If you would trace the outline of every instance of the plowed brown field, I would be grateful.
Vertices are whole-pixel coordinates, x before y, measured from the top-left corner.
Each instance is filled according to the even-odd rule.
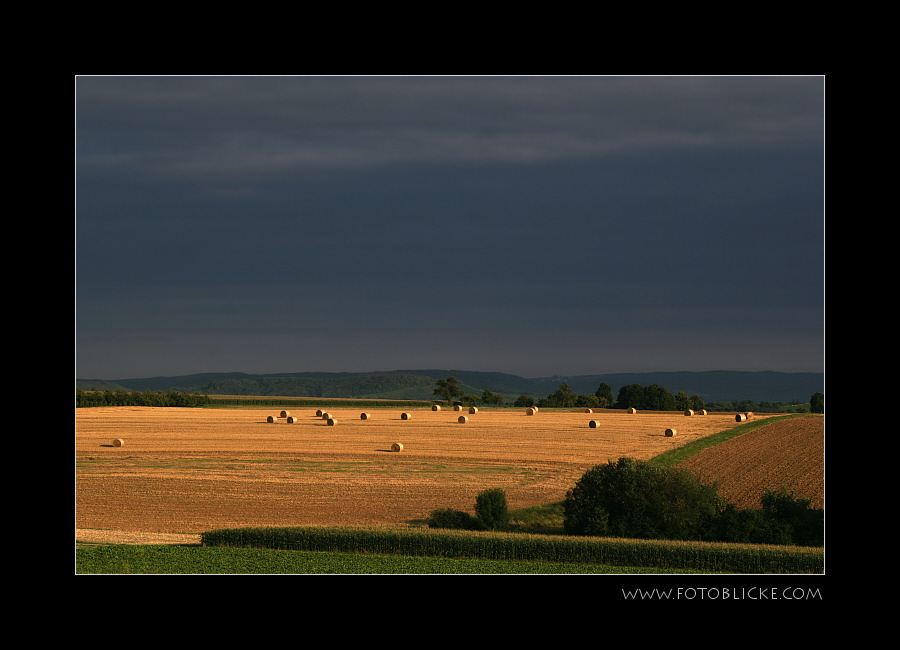
[[[825,479],[824,474],[824,417],[811,416],[777,421],[707,449],[679,464],[698,473],[703,481],[716,482],[720,497],[742,509],[757,509],[761,507],[761,498],[766,488],[777,490],[783,486],[794,492],[795,496],[810,500],[813,508],[824,508]]]
[[[371,409],[372,419],[360,420],[360,409],[336,409],[331,412],[338,425],[330,426],[315,415],[315,407],[293,414],[299,421],[289,425],[283,418],[268,424],[266,418],[280,410],[114,407],[76,409],[76,529],[194,534],[221,527],[345,524],[376,525],[407,525],[425,519],[434,508],[452,508],[473,512],[476,495],[487,488],[503,488],[511,509],[562,501],[577,479],[591,466],[624,456],[643,459],[736,425],[733,413],[687,416],[679,412],[599,413],[543,412],[529,417],[523,410],[484,410],[468,416],[467,424],[458,424],[458,412],[414,409],[409,420],[401,419],[401,409]],[[393,442],[403,443],[403,451],[391,452]],[[665,437],[667,427],[677,429],[675,437]],[[592,418],[600,424],[596,429],[587,425]],[[123,439],[124,446],[113,446],[114,439]]]

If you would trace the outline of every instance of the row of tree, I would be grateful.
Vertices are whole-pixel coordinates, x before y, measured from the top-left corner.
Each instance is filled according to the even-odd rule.
[[[593,394],[579,394],[574,392],[567,383],[562,383],[555,392],[536,401],[529,395],[520,395],[514,402],[513,406],[530,406],[566,408],[579,407],[616,408],[627,408],[632,407],[643,410],[680,410],[691,409],[698,410],[704,408],[703,400],[697,395],[688,397],[683,391],[674,396],[666,389],[657,385],[646,387],[635,384],[624,386],[620,389],[617,399],[613,400],[611,387],[603,382]],[[488,405],[504,405],[503,396],[484,389],[480,401],[477,395],[465,394],[455,377],[437,380],[433,395],[448,402],[458,401],[462,403],[470,402]]]
[[[674,395],[667,389],[656,384],[645,386],[633,384],[620,387],[617,397],[613,399],[611,386],[603,382],[593,394],[576,394],[566,383],[562,383],[554,393],[537,400],[528,395],[520,395],[511,405],[518,407],[534,406],[552,408],[572,408],[576,407],[597,408],[637,409],[655,411],[679,411],[690,410],[782,412],[798,409],[798,405],[790,405],[778,402],[762,402],[747,400],[731,402],[717,402],[707,405],[699,395],[689,395],[682,390]],[[465,393],[455,377],[437,380],[434,392],[435,396],[450,403],[457,402],[466,405],[505,405],[504,396],[485,389],[481,396]],[[824,393],[816,393],[810,399],[809,410],[814,413],[824,413]]]
[[[140,392],[119,390],[93,391],[76,390],[76,407],[129,406],[176,407],[195,407],[209,404],[211,400],[208,396],[170,391],[146,391]]]

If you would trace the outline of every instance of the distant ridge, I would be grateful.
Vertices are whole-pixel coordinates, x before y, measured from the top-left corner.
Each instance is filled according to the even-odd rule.
[[[683,391],[689,395],[698,395],[706,402],[743,400],[806,403],[815,392],[824,392],[824,373],[789,373],[770,371],[691,371],[624,373],[526,378],[506,373],[443,369],[418,369],[351,373],[307,372],[266,374],[231,373],[203,373],[179,376],[104,380],[76,379],[76,388],[85,390],[174,391],[205,394],[262,395],[277,396],[388,399],[432,399],[435,380],[456,376],[464,391],[480,396],[485,389],[512,399],[523,394],[539,399],[551,394],[564,382],[576,393],[593,394],[602,382],[610,385],[614,398],[622,386],[634,384],[663,386],[673,394]]]

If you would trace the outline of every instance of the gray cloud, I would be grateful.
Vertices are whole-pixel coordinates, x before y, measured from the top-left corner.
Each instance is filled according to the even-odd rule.
[[[766,359],[767,369],[820,370],[824,323],[823,79],[812,77],[83,77],[76,81],[76,282],[78,375],[114,377],[220,370],[260,371],[381,369],[439,366],[547,374],[644,369],[745,369]],[[278,347],[307,351],[289,360],[278,355]],[[523,361],[522,349],[542,350]]]

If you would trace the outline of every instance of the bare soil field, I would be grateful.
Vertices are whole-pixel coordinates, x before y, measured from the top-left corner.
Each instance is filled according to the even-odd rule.
[[[679,464],[698,473],[704,481],[716,482],[720,497],[742,509],[757,509],[761,507],[761,498],[766,488],[777,490],[783,486],[794,492],[795,496],[810,500],[813,508],[824,509],[825,480],[824,475],[825,452],[824,437],[824,417],[811,416],[777,421],[707,449]]]
[[[189,535],[224,527],[312,525],[416,525],[437,508],[452,508],[473,512],[476,495],[487,488],[503,488],[511,510],[559,501],[588,468],[624,456],[645,460],[672,448],[737,425],[733,413],[686,416],[680,412],[563,412],[485,409],[473,414],[419,407],[408,411],[410,419],[402,419],[403,409],[371,408],[371,419],[361,420],[361,408],[341,408],[329,412],[337,422],[333,427],[316,415],[314,406],[292,414],[295,424],[281,418],[270,424],[266,416],[279,416],[280,410],[241,408],[226,409],[118,407],[76,409],[76,539],[111,531],[119,535],[151,533]],[[402,451],[391,451],[393,443],[402,443]],[[465,425],[457,422],[460,415],[469,417]],[[667,438],[667,427],[678,432]]]

